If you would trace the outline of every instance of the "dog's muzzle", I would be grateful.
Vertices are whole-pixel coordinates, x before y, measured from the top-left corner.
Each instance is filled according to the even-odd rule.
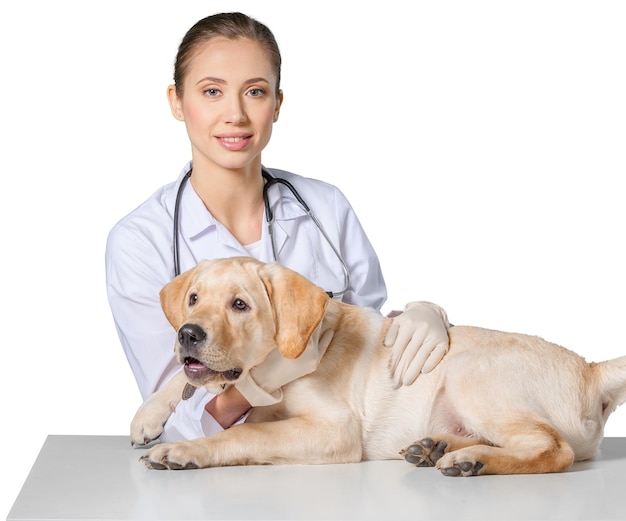
[[[181,349],[181,360],[184,364],[184,370],[187,377],[191,382],[198,383],[202,383],[208,380],[212,380],[221,375],[226,381],[233,381],[238,379],[242,372],[242,368],[236,367],[221,371],[210,368],[197,358],[191,355],[200,356],[199,349],[203,347],[207,339],[207,335],[205,331],[201,326],[191,323],[182,325],[178,332],[178,339]]]

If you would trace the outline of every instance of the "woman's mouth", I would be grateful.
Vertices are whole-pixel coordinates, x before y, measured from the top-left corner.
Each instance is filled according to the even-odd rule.
[[[238,151],[243,149],[247,146],[251,139],[251,135],[247,135],[243,136],[218,136],[217,139],[221,146],[230,151]]]

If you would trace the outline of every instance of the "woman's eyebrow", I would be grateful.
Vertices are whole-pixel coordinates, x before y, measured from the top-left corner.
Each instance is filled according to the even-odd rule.
[[[216,77],[208,76],[204,77],[196,82],[196,85],[206,82],[222,84],[227,84],[226,80]],[[244,84],[247,85],[255,83],[263,82],[268,84],[270,83],[266,78],[262,77],[254,77],[256,78],[251,78],[245,81]]]
[[[270,82],[266,79],[263,77],[255,77],[257,78],[252,78],[246,81],[245,84],[250,84],[262,82],[269,84]]]
[[[226,84],[226,81],[220,78],[207,76],[201,79],[196,82],[196,86],[197,85],[204,82],[209,82],[213,83]]]

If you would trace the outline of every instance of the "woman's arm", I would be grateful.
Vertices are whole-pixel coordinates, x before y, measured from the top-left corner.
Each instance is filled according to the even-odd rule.
[[[110,232],[107,243],[105,256],[107,295],[118,335],[143,399],[147,398],[180,369],[174,357],[175,332],[162,311],[159,298],[159,292],[168,279],[167,270],[160,258],[158,248],[143,235],[131,228],[119,224]]]
[[[231,426],[236,422],[250,410],[251,406],[244,396],[240,393],[236,387],[230,386],[227,390],[211,399],[205,406],[205,410],[220,424],[224,430]]]

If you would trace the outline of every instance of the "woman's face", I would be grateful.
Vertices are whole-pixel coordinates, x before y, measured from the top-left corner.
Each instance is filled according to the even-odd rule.
[[[183,94],[179,99],[173,86],[169,87],[168,94],[173,114],[178,119],[184,120],[191,143],[194,168],[202,164],[229,169],[244,169],[249,166],[260,169],[260,154],[270,140],[273,123],[277,119],[283,95],[276,96],[276,85],[277,79],[270,61],[262,47],[257,43],[247,39],[232,40],[221,37],[217,37],[202,45],[190,61],[183,82]]]

